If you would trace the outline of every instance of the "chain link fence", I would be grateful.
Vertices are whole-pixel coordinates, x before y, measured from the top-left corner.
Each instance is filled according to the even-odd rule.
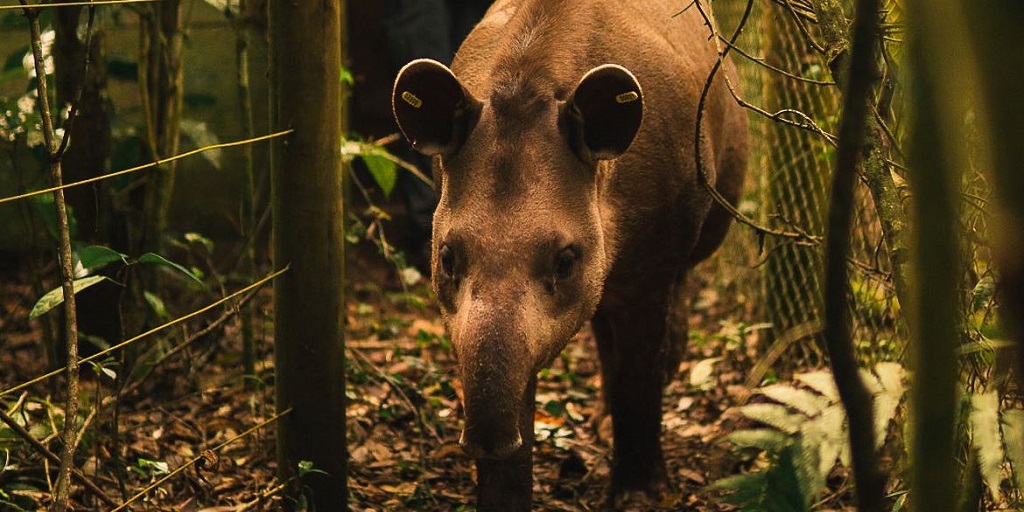
[[[822,340],[823,244],[801,244],[788,239],[756,235],[750,228],[734,227],[721,253],[726,263],[715,263],[714,272],[726,272],[752,295],[745,298],[754,303],[751,319],[768,324],[759,336],[761,359],[747,382],[756,386],[769,370],[780,372],[826,364]],[[789,109],[802,113],[825,133],[835,133],[839,122],[841,99],[822,54],[809,43],[807,35],[817,39],[812,13],[805,9],[793,9],[778,3],[757,0],[731,55],[742,80],[737,90],[745,101],[772,114]],[[750,109],[752,150],[745,198],[741,208],[766,227],[823,236],[835,146],[820,133],[788,125]],[[888,255],[870,195],[863,185],[858,185],[851,256],[851,314],[854,340],[862,358],[872,361],[896,359],[902,355],[905,334],[890,274]],[[740,0],[721,0],[713,3],[723,37],[731,36],[748,4]],[[800,114],[790,113],[784,117],[796,120]]]

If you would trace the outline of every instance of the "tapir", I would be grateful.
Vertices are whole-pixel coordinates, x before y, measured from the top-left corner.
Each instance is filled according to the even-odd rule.
[[[707,180],[725,200],[734,203],[741,192],[747,159],[748,136],[745,114],[730,93],[724,77],[735,72],[728,62],[712,84],[704,104],[701,138],[695,137],[699,102],[705,82],[720,57],[710,31],[699,11],[678,0],[498,0],[459,48],[451,68],[432,60],[416,60],[405,66],[396,78],[391,102],[398,126],[414,148],[432,157],[439,202],[433,219],[432,284],[451,339],[463,388],[465,423],[459,443],[477,463],[477,503],[480,511],[531,510],[533,424],[536,376],[590,319],[600,358],[603,410],[611,415],[613,440],[608,497],[610,506],[655,498],[670,485],[660,442],[662,393],[666,377],[676,371],[687,336],[685,300],[681,293],[688,270],[714,252],[726,234],[731,217],[702,184],[695,159],[698,150]]]

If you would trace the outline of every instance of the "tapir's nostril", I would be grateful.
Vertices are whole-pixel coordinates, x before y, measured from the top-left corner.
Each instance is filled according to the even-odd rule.
[[[488,459],[503,459],[507,458],[517,451],[523,444],[521,435],[518,429],[514,429],[514,435],[505,439],[497,439],[493,438],[482,440],[476,438],[478,436],[468,435],[468,429],[464,429],[460,437],[459,444],[465,453],[472,458],[477,459],[485,458]]]

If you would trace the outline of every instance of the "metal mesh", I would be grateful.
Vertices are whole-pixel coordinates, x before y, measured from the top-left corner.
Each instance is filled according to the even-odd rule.
[[[744,235],[730,236],[723,251],[727,255],[742,254],[756,273],[750,289],[758,289],[756,319],[773,325],[762,338],[762,350],[769,364],[779,370],[822,365],[825,360],[820,335],[822,318],[822,246],[799,245],[770,237],[761,242],[747,229],[740,228]],[[818,134],[788,126],[751,111],[752,152],[746,200],[755,203],[756,218],[766,226],[823,236],[834,148]],[[854,340],[862,357],[874,361],[898,357],[900,344],[891,343],[902,337],[886,253],[871,197],[859,184],[855,202],[850,289]],[[806,78],[827,82],[831,78],[825,60],[812,48],[789,10],[776,3],[759,1],[736,45],[752,56],[763,57],[768,64]],[[739,68],[744,99],[771,112],[792,108],[805,114],[824,130],[835,134],[840,108],[840,98],[836,87],[795,80],[758,64],[733,52],[732,58]],[[747,4],[743,0],[716,1],[714,6],[723,34],[730,35]],[[813,34],[813,22],[805,24]]]

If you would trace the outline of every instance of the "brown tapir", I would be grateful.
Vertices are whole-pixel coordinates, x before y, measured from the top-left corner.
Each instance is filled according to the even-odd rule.
[[[609,497],[612,505],[629,496],[656,495],[669,484],[660,443],[662,390],[668,366],[673,373],[687,335],[680,289],[688,269],[718,248],[731,220],[699,183],[694,158],[695,122],[701,89],[718,55],[699,12],[692,8],[674,17],[688,2],[677,0],[508,0],[496,2],[459,50],[451,70],[429,59],[411,62],[399,73],[393,93],[394,114],[403,133],[418,150],[433,157],[439,200],[433,227],[432,280],[457,357],[464,390],[465,427],[459,443],[477,461],[479,510],[530,510],[535,374],[555,357],[587,320],[591,320],[601,359],[604,407],[612,416],[614,443]],[[719,78],[707,99],[701,148],[705,169],[722,195],[734,203],[741,190],[747,156],[746,117]]]

